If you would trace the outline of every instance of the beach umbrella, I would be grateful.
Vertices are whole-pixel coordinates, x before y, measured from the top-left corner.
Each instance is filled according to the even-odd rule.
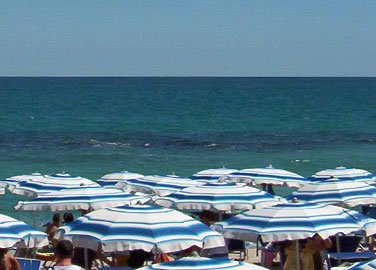
[[[216,258],[194,257],[186,257],[179,260],[154,264],[140,268],[139,270],[196,270],[209,270],[220,269],[227,270],[225,269],[234,270],[266,270],[268,269],[257,265],[244,262],[231,260],[224,258]]]
[[[45,176],[23,181],[19,183],[15,186],[9,186],[9,190],[13,193],[29,197],[33,197],[39,194],[45,194],[51,192],[55,192],[64,189],[84,187],[87,188],[101,188],[100,185],[88,179],[78,176],[71,176],[70,174],[62,173],[57,173],[59,174],[45,175]]]
[[[341,180],[349,180],[365,182],[370,184],[374,184],[376,180],[376,176],[372,173],[365,170],[353,168],[348,168],[344,167],[340,166],[342,167],[337,167],[334,169],[327,169],[316,173],[310,177],[308,179],[312,181],[322,181],[335,178]]]
[[[128,204],[144,203],[150,200],[150,197],[132,195],[132,194],[122,192],[121,190],[117,189],[102,188],[94,189],[78,188],[80,189],[66,189],[55,192],[40,195],[28,201],[20,201],[15,208],[17,210],[39,211],[49,209],[52,211],[86,210],[97,210],[103,208],[114,207]]]
[[[189,187],[191,187],[204,184],[201,182],[195,181],[188,178],[184,178],[173,175],[161,176],[156,175],[154,176],[147,176],[137,179],[130,179],[119,183],[115,186],[129,192],[140,192],[147,193],[159,196],[164,196],[183,189]]]
[[[118,182],[122,182],[127,180],[136,179],[143,177],[144,177],[144,175],[136,173],[125,171],[120,171],[122,172],[110,173],[112,174],[107,174],[103,176],[99,179],[98,178],[97,183],[105,187],[115,187],[115,186]]]
[[[226,168],[222,167],[224,168],[212,169],[208,169],[201,171],[198,172],[192,175],[190,178],[194,180],[207,182],[208,181],[215,181],[222,177],[226,176],[230,174],[239,171],[235,169],[230,169]]]
[[[23,222],[17,220],[11,217],[4,215],[0,214],[0,248],[8,248],[12,247],[18,243],[18,247],[29,248],[38,247],[42,247],[48,245],[47,234],[37,230]]]
[[[40,173],[37,172],[29,174],[14,176],[5,179],[1,179],[0,182],[0,186],[6,187],[7,186],[14,186],[21,182],[26,180],[30,180],[39,179],[44,177],[45,176]]]
[[[371,234],[375,231],[376,223],[372,222],[367,230],[365,226],[366,223],[371,221],[372,219],[366,217],[355,211],[345,209],[337,206],[308,203],[299,203],[293,202],[291,203],[281,204],[261,209],[255,209],[237,215],[224,221],[215,223],[212,227],[221,232],[225,237],[230,238],[252,241],[256,241],[259,237],[265,242],[272,242],[288,240],[306,239],[317,234],[324,239],[339,233],[347,234],[353,232],[365,230],[367,235]]]
[[[231,212],[251,209],[259,207],[263,207],[281,203],[286,200],[255,188],[247,186],[223,182],[216,182],[218,183],[211,182],[200,186],[190,187],[163,197],[156,199],[155,203],[165,207],[175,207],[181,210],[213,210],[225,212]]]
[[[237,182],[250,183],[260,185],[265,184],[282,186],[295,187],[300,187],[306,184],[308,180],[298,174],[281,169],[276,169],[270,165],[265,168],[261,168],[245,169],[234,172],[228,175],[228,179],[232,182]]]
[[[363,182],[332,180],[331,180],[319,182],[313,182],[304,186],[291,194],[286,198],[291,199],[295,198],[299,201],[303,201],[313,203],[319,203],[332,204],[349,207],[354,207],[358,205],[371,204],[376,203],[376,188],[367,184]]]
[[[100,243],[104,252],[110,252],[141,249],[147,252],[158,250],[165,253],[180,251],[193,246],[208,248],[221,247],[225,245],[223,236],[200,222],[178,211],[170,209],[149,205],[133,205],[102,209],[87,214],[64,226],[57,229],[55,236],[56,239],[67,239],[72,241],[75,246],[97,250]]]

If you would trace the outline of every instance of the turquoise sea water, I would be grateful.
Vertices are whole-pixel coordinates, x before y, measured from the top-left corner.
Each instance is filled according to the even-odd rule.
[[[201,169],[225,167],[238,169],[267,166],[268,164],[308,176],[319,170],[338,166],[355,167],[376,172],[376,78],[0,78],[0,178],[38,171],[47,174],[63,171],[95,180],[105,174],[126,169],[144,174],[168,174],[172,172],[187,177]],[[1,197],[0,212],[31,223],[33,213],[13,211],[13,206],[24,197],[7,193]],[[37,214],[40,219],[49,219],[51,212]]]

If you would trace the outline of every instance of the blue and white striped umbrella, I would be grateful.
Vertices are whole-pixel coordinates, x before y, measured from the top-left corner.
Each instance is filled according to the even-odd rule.
[[[196,173],[191,176],[191,179],[199,181],[205,181],[203,182],[214,181],[212,180],[216,181],[220,179],[222,177],[228,176],[230,174],[239,171],[235,169],[230,169],[226,168],[222,167],[224,168],[212,169],[207,169]]]
[[[92,212],[62,227],[58,228],[54,238],[59,239],[68,239],[72,241],[75,246],[97,250],[99,242],[101,244],[103,251],[108,252],[141,249],[148,252],[158,249],[166,253],[174,252],[183,250],[193,246],[208,248],[221,247],[225,245],[223,236],[200,222],[178,211],[149,205],[134,205],[103,209]]]
[[[376,188],[367,184],[362,182],[349,181],[331,180],[333,181],[326,180],[328,181],[317,182],[313,182],[310,184],[308,184],[289,195],[287,199],[297,198],[298,200],[312,203],[316,203],[333,204],[341,206],[353,207],[358,205],[371,204],[376,204]]]
[[[353,168],[339,167],[334,168],[336,169],[327,169],[316,173],[310,177],[308,179],[312,181],[322,181],[334,178],[341,180],[349,180],[365,182],[371,184],[375,184],[376,180],[376,176],[372,173],[365,170]]]
[[[366,218],[359,213],[335,206],[318,204],[304,203],[287,203],[260,209],[251,210],[235,216],[224,221],[213,224],[211,227],[221,232],[225,237],[230,238],[252,241],[256,241],[260,236],[264,242],[271,242],[289,240],[305,239],[318,234],[324,239],[332,235],[339,233],[345,234],[362,230],[365,230],[368,235],[374,231],[376,224],[371,225],[369,230],[364,227]]]
[[[28,201],[20,201],[15,208],[16,210],[37,211],[45,210],[49,208],[52,211],[86,210],[99,210],[97,209],[140,203],[144,203],[150,200],[150,197],[132,195],[132,194],[125,193],[118,189],[101,188],[93,189],[80,188],[78,189],[66,189],[55,192],[40,195]]]
[[[257,265],[239,261],[235,261],[223,258],[216,258],[194,257],[186,257],[179,260],[168,262],[160,263],[158,264],[154,264],[137,269],[140,270],[199,270],[216,270],[220,269],[227,270],[225,269],[234,270],[266,270],[268,269]]]
[[[231,212],[250,209],[278,204],[286,200],[255,188],[247,186],[223,182],[218,182],[216,183],[212,182],[199,186],[187,188],[163,197],[159,198],[154,202],[157,204],[166,207],[175,207],[182,210],[205,210],[213,209],[219,211]]]
[[[144,175],[136,173],[125,171],[120,171],[122,172],[113,173],[102,176],[101,178],[97,180],[98,181],[96,182],[105,187],[115,187],[115,186],[118,182],[122,182],[128,180],[134,179],[138,179],[144,177]]]
[[[268,167],[264,168],[244,169],[237,172],[232,173],[227,177],[231,182],[235,182],[252,183],[259,185],[263,184],[267,184],[283,186],[294,187],[300,187],[305,185],[309,181],[302,176],[295,173],[280,169],[276,169],[269,165]]]
[[[188,178],[184,178],[173,175],[161,176],[156,175],[154,176],[146,176],[142,178],[136,179],[130,179],[119,183],[115,186],[122,189],[128,192],[141,192],[155,195],[160,196],[164,196],[183,189],[189,187],[191,187],[204,184],[201,182],[195,181]]]
[[[350,266],[351,267],[344,268],[342,269],[351,270],[375,270],[376,268],[376,259],[372,259],[372,260],[360,262],[358,262]]]
[[[14,176],[4,179],[0,180],[0,186],[6,187],[7,186],[15,186],[21,182],[26,180],[30,180],[39,179],[44,177],[45,176],[40,173],[36,172],[34,173],[30,173],[32,174]]]
[[[9,190],[13,193],[30,197],[34,197],[40,194],[45,194],[51,192],[55,192],[64,189],[84,187],[87,188],[101,188],[100,185],[88,179],[77,176],[71,176],[70,174],[61,173],[57,174],[54,174],[22,181],[15,186],[9,186]]]
[[[0,248],[8,248],[18,244],[19,247],[42,247],[48,244],[47,234],[37,230],[23,222],[17,220],[8,216],[0,214]]]

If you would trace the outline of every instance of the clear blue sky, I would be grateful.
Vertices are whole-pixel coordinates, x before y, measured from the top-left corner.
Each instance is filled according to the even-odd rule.
[[[376,1],[317,0],[275,1],[239,1],[233,0],[225,1],[161,0],[157,1],[149,0],[120,1],[105,0],[78,1],[0,0],[0,76],[376,76]]]

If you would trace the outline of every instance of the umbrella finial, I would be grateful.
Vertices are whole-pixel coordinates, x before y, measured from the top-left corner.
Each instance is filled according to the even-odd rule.
[[[265,168],[272,169],[273,168],[272,164],[270,164]]]
[[[293,203],[299,203],[299,199],[298,201],[297,197],[293,197],[291,201]]]

